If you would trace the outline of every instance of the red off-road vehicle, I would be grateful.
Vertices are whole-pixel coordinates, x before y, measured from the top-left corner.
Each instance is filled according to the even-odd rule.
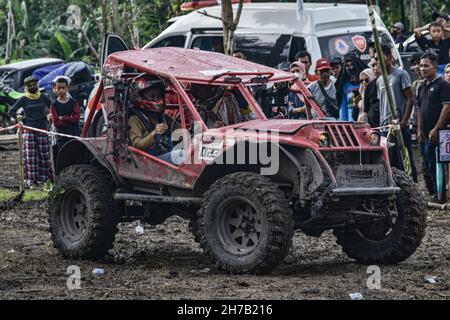
[[[394,264],[404,260],[414,253],[424,236],[426,221],[426,206],[416,184],[405,174],[390,167],[386,148],[380,145],[380,135],[365,124],[331,121],[326,119],[304,85],[291,74],[253,63],[215,53],[175,48],[158,48],[118,52],[110,55],[104,63],[103,77],[93,105],[102,100],[107,126],[101,135],[90,140],[73,140],[63,147],[56,161],[56,183],[49,200],[51,233],[54,243],[63,255],[72,258],[101,258],[112,248],[118,222],[139,219],[151,224],[159,224],[174,214],[190,220],[195,237],[206,255],[222,269],[234,273],[268,273],[286,257],[294,231],[301,229],[308,235],[318,237],[326,230],[334,230],[338,242],[349,257],[365,264]],[[184,149],[185,161],[180,165],[175,165],[133,147],[128,136],[128,122],[131,96],[130,92],[138,79],[148,76],[157,77],[165,82],[167,113],[181,130],[178,148]],[[233,120],[221,127],[208,129],[191,88],[199,84],[223,87],[224,95],[238,100],[240,108],[251,111],[252,116]],[[254,96],[255,88],[277,87],[285,83],[304,100],[307,106],[307,120],[268,120]],[[88,132],[93,115],[92,110],[83,134]]]

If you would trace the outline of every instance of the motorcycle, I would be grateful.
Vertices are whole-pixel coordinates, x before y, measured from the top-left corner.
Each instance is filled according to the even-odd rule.
[[[0,79],[0,127],[3,128],[7,127],[11,125],[10,118],[8,114],[9,109],[14,105],[14,103],[24,95],[24,93],[19,92],[9,87],[8,82],[7,84],[6,79],[14,74],[16,71],[15,69],[4,74]],[[1,134],[8,134],[8,131],[4,131],[0,133]]]

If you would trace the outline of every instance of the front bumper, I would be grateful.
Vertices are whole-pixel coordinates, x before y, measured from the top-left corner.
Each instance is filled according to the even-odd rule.
[[[365,188],[361,188],[357,187],[347,188],[343,187],[341,188],[337,188],[331,189],[330,194],[332,196],[339,196],[337,197],[346,196],[370,196],[387,195],[391,195],[398,194],[401,189],[397,187],[385,187]]]

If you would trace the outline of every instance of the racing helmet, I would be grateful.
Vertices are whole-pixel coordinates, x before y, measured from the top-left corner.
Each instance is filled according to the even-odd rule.
[[[145,77],[138,77],[134,82],[134,84],[131,89],[131,99],[137,106],[145,111],[160,113],[164,112],[166,107],[165,100],[165,85],[164,81],[156,77],[149,78]]]
[[[193,96],[201,105],[209,110],[213,109],[217,103],[222,97],[227,89],[223,86],[220,86],[200,84],[192,83],[190,88]]]

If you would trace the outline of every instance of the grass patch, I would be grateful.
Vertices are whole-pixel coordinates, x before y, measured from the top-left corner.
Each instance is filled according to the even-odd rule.
[[[46,200],[48,197],[48,192],[41,190],[27,190],[24,195],[23,197],[23,201],[25,202],[42,201]],[[0,202],[2,202],[10,200],[17,196],[18,192],[16,192],[9,190],[4,189],[0,189]]]
[[[39,201],[43,201],[47,199],[48,197],[48,192],[41,190],[27,190],[24,195],[23,200],[25,202]]]
[[[0,189],[0,202],[2,202],[10,200],[14,198],[17,194],[16,192],[10,190],[4,189]]]

